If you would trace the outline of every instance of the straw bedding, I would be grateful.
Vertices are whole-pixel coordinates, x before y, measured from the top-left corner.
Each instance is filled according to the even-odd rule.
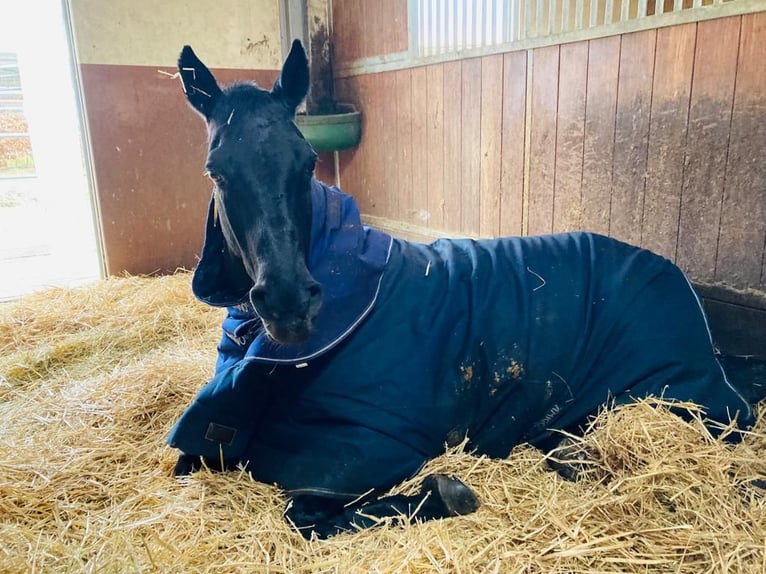
[[[476,490],[483,503],[478,512],[467,517],[418,524],[403,517],[388,527],[339,536],[326,541],[306,541],[282,519],[285,501],[276,488],[253,482],[245,472],[222,474],[202,472],[178,481],[171,476],[176,453],[164,444],[169,429],[212,371],[222,311],[199,304],[190,295],[189,273],[155,278],[116,278],[73,290],[49,290],[0,307],[0,572],[444,572],[766,572],[766,499],[749,481],[766,476],[766,421],[761,407],[758,427],[734,449],[710,438],[698,420],[686,424],[650,400],[600,414],[581,445],[589,455],[589,477],[579,482],[567,482],[548,469],[543,454],[529,447],[518,447],[506,461],[474,457],[458,448],[431,462],[420,474],[438,471],[456,474]],[[416,489],[418,477],[397,490]]]

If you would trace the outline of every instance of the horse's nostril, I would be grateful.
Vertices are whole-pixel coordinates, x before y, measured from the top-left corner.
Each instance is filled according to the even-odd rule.
[[[322,290],[320,284],[314,283],[309,286],[308,290],[309,298],[309,306],[310,310],[314,310],[320,305],[322,297]]]
[[[267,295],[266,297],[266,289],[261,286],[254,286],[250,292],[250,297],[251,303],[256,310],[257,311],[261,312],[266,304]]]
[[[255,311],[261,318],[271,322],[284,321],[282,322],[296,321],[303,322],[314,319],[321,305],[322,295],[321,285],[313,281],[304,284],[303,289],[298,291],[277,285],[260,282],[252,287],[249,294],[251,303]]]

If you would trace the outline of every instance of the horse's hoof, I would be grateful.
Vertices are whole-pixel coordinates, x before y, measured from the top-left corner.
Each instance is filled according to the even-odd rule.
[[[200,469],[201,466],[199,457],[182,453],[178,458],[173,473],[175,477],[188,475]]]
[[[423,486],[423,490],[429,490],[438,495],[444,504],[450,516],[467,515],[479,509],[480,503],[474,492],[464,483],[459,479],[442,474],[430,475],[424,479]]]
[[[593,474],[592,460],[596,459],[596,453],[590,451],[587,446],[568,437],[564,437],[560,442],[549,454],[547,460],[549,467],[554,470],[564,479],[570,481],[575,482],[587,479]]]

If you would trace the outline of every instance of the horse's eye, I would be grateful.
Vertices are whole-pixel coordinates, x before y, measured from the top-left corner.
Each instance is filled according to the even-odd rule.
[[[225,179],[223,175],[217,172],[208,171],[206,174],[214,183],[216,186],[220,187],[225,183]]]

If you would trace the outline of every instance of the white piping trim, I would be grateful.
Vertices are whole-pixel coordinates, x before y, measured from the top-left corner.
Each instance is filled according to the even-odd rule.
[[[368,315],[376,303],[383,277],[387,271],[384,269],[379,278],[374,295],[370,303],[349,327],[329,343],[319,350],[311,354],[288,359],[281,359],[258,356],[245,357],[243,361],[255,361],[272,364],[289,364],[304,363],[312,360],[327,352],[347,337]],[[390,236],[390,240],[385,265],[387,265],[390,259],[394,238]]]
[[[699,297],[685,273],[681,272],[700,309],[701,314],[708,334],[710,343],[712,349],[714,346],[712,334],[703,305]],[[714,359],[719,368],[726,383],[740,400],[746,405],[748,419],[753,416],[751,405],[735,387],[730,382],[721,364],[714,355]]]

